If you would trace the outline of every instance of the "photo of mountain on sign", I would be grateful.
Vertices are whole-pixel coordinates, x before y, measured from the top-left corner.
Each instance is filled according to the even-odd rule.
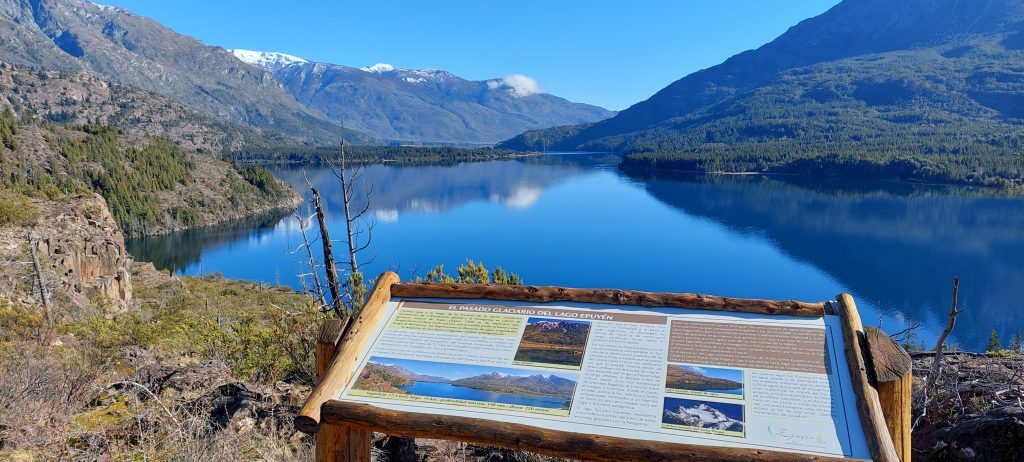
[[[565,369],[580,370],[582,363],[585,349],[591,326],[590,322],[564,320],[545,318],[529,318],[514,359],[515,364],[529,365]]]

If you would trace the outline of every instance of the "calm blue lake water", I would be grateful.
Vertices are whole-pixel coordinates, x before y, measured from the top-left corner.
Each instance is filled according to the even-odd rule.
[[[934,339],[945,321],[953,275],[961,276],[961,305],[966,308],[952,337],[966,348],[982,349],[992,327],[1008,338],[1018,328],[1024,309],[1024,199],[1000,197],[968,188],[782,177],[673,174],[631,176],[618,170],[615,156],[583,154],[546,155],[534,158],[443,166],[368,166],[362,176],[373,188],[370,209],[376,223],[371,248],[363,256],[371,275],[390,268],[408,280],[441,263],[451,270],[468,258],[520,273],[528,284],[697,292],[740,297],[827,300],[844,291],[855,295],[866,325],[880,325],[891,333],[918,322],[922,339]],[[137,258],[189,275],[220,272],[228,277],[298,285],[296,274],[304,272],[300,256],[291,252],[302,241],[294,217],[264,216],[213,229],[131,241],[128,248]],[[326,197],[332,235],[341,238],[344,221],[337,220],[341,207],[334,176],[322,169],[308,169],[304,172]],[[302,168],[277,169],[274,174],[303,191],[305,186]]]
[[[456,386],[444,383],[420,382],[414,382],[414,385],[397,387],[408,391],[413,394],[423,396],[458,399],[487,402],[556,409],[563,409],[566,400],[557,398],[529,396],[513,394],[492,392],[476,389]]]

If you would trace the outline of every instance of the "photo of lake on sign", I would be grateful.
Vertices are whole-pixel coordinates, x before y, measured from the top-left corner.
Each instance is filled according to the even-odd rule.
[[[411,401],[433,404],[480,407],[564,416],[569,413],[577,381],[577,374],[561,372],[557,373],[511,368],[377,357],[371,357],[361,371],[348,395]]]
[[[716,367],[678,364],[668,364],[666,376],[666,392],[672,393],[735,399],[744,399],[744,375],[742,370]]]
[[[577,370],[581,368],[586,345],[591,326],[591,322],[532,317],[529,318],[514,359],[514,364],[564,369]]]

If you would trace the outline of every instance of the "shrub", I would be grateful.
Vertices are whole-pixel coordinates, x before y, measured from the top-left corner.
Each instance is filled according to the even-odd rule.
[[[5,226],[16,226],[29,225],[35,222],[37,216],[37,212],[36,208],[27,197],[19,193],[7,190],[0,190],[0,227]]]

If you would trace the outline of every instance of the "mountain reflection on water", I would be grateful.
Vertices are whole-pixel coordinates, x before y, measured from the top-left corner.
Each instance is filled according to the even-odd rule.
[[[970,188],[780,177],[682,174],[624,174],[617,169],[617,157],[604,154],[575,154],[439,166],[372,165],[362,169],[362,177],[372,188],[370,209],[377,224],[369,257],[376,257],[367,272],[395,269],[406,280],[441,262],[450,268],[470,257],[520,273],[528,283],[584,287],[615,287],[662,291],[691,291],[744,297],[826,299],[846,290],[856,295],[866,324],[898,331],[908,320],[922,323],[922,338],[931,339],[942,327],[953,275],[961,276],[961,305],[967,308],[954,336],[966,348],[981,349],[991,328],[1012,336],[1013,318],[1024,310],[1024,201]],[[283,213],[210,229],[131,241],[128,248],[136,257],[185,274],[222,272],[227,276],[297,285],[294,275],[302,272],[298,257],[289,253],[301,240],[294,219]],[[332,235],[341,236],[343,222],[333,218],[341,208],[336,180],[330,170],[286,168],[273,173],[303,192],[306,177],[324,194]]]

